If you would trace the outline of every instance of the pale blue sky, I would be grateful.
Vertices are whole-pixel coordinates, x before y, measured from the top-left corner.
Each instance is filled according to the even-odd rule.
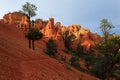
[[[43,18],[41,19],[46,20],[51,17],[54,17],[56,22],[61,22],[61,24],[66,26],[69,25],[75,24],[79,24],[85,27],[85,28],[89,28],[92,32],[97,33],[99,33],[99,29],[100,21],[101,19],[106,18],[111,22],[118,28],[115,29],[120,29],[119,27],[120,23],[120,0],[0,0],[0,19],[6,13],[20,10],[21,9],[23,4],[25,4],[25,2],[30,2],[34,4],[38,7],[38,11],[36,13],[38,14],[33,18]]]

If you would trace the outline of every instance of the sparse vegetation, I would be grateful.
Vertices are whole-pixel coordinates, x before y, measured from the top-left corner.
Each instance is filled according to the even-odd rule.
[[[45,53],[57,59],[57,57],[58,55],[58,59],[60,63],[61,62],[65,68],[72,71],[72,69],[71,65],[77,69],[86,73],[91,74],[103,80],[109,80],[112,78],[116,80],[119,80],[120,78],[120,40],[120,36],[118,35],[114,35],[110,33],[111,31],[114,27],[107,19],[102,19],[100,25],[100,29],[103,35],[101,38],[101,40],[95,44],[95,47],[91,46],[87,46],[87,50],[90,47],[90,50],[86,51],[85,52],[82,45],[81,47],[81,44],[80,38],[78,39],[78,43],[76,47],[76,49],[72,48],[72,40],[73,42],[75,38],[76,40],[79,36],[83,38],[81,40],[86,39],[86,38],[90,40],[90,45],[92,42],[91,40],[95,41],[94,40],[94,34],[92,37],[89,30],[84,30],[82,27],[81,30],[83,32],[78,31],[78,25],[76,28],[75,25],[70,28],[57,33],[58,30],[59,32],[59,26],[55,27],[53,31],[48,31],[49,32],[54,32],[55,29],[55,33],[51,34],[45,34],[48,35],[54,35],[55,38],[59,37],[59,35],[61,40],[61,35],[62,33],[62,37],[65,48],[66,49],[62,51],[65,53],[69,53],[70,54],[63,54],[61,51],[61,53],[56,56],[57,52],[58,51],[55,43],[53,39],[49,39],[47,43],[46,44],[46,49]],[[39,30],[34,28],[34,24],[35,22],[33,19],[31,22],[31,17],[35,16],[36,14],[37,7],[35,5],[28,2],[22,6],[22,10],[21,10],[18,12],[27,17],[29,21],[28,30],[24,30],[28,33],[24,36],[29,40],[29,48],[33,47],[32,48],[34,51],[35,49],[34,41],[41,39],[43,36],[43,35]],[[48,25],[49,28],[51,28],[51,26],[54,27],[54,20],[50,22],[48,21],[45,22],[42,20],[39,21],[35,25],[35,26],[37,25],[41,27],[40,30],[43,30],[41,29],[45,27],[44,26]],[[17,22],[21,24],[19,25],[24,25],[21,20],[21,16],[20,19],[15,19],[16,21]],[[2,25],[6,20],[6,23],[9,23],[9,21],[7,22],[8,17],[5,18],[7,19],[3,19]],[[85,44],[83,45],[89,44],[89,41],[86,40]],[[69,61],[70,63],[71,64],[67,63],[67,62],[69,58],[70,57],[71,57]],[[63,75],[60,73],[57,74],[62,77]],[[7,59],[3,59],[4,62],[7,62]],[[83,60],[83,66],[80,65],[82,64],[78,64],[82,62]],[[10,15],[8,16],[14,18],[14,16]],[[21,50],[19,51],[21,52],[17,54],[21,54],[22,51]],[[81,76],[79,79],[80,80],[82,80]],[[10,46],[12,45],[8,44],[6,45]],[[46,28],[43,32],[45,32]],[[7,46],[4,45],[6,48]],[[11,54],[13,50],[14,51],[13,49],[11,52]],[[4,44],[0,45],[2,46]],[[19,50],[19,49],[15,48],[18,50]],[[42,75],[43,77],[45,76],[43,75]],[[84,67],[86,68],[81,68]],[[58,78],[53,78],[56,79]],[[10,12],[9,14],[11,14]],[[17,18],[17,16],[15,17]],[[6,17],[2,17],[4,18]],[[49,22],[50,24],[48,24]],[[14,25],[13,23],[12,25]],[[6,24],[5,26],[7,26]],[[73,30],[73,34],[72,32]],[[12,38],[11,36],[10,38]],[[96,36],[95,38],[97,38]],[[3,39],[5,39],[4,37]],[[23,49],[22,47],[21,49]],[[67,55],[67,57],[65,56]],[[12,23],[12,20],[11,21]],[[3,32],[2,33],[3,35]],[[7,42],[7,39],[6,40]],[[4,43],[4,40],[3,41]],[[97,52],[94,52],[95,51]],[[81,59],[81,62],[80,61]],[[50,25],[50,27],[49,26]]]
[[[106,19],[101,20],[100,27],[102,34],[101,41],[99,36],[96,34],[95,36],[89,29],[85,29],[81,26],[77,25],[68,26],[68,28],[64,28],[61,24],[60,22],[54,24],[54,18],[50,18],[50,19],[45,21],[41,19],[37,19],[36,21],[30,19],[36,15],[37,8],[36,5],[29,3],[31,2],[26,2],[22,7],[22,9],[18,12],[9,13],[4,15],[2,20],[1,18],[0,21],[0,62],[1,64],[0,69],[1,67],[0,74],[0,80],[4,80],[8,78],[12,80],[18,80],[23,79],[25,78],[29,80],[32,79],[41,79],[48,80],[48,78],[51,78],[51,80],[55,80],[59,79],[60,80],[64,79],[68,80],[73,79],[82,80],[90,77],[85,75],[87,74],[91,74],[93,79],[95,76],[101,80],[120,80],[120,35],[118,35],[111,33],[111,30],[115,27]],[[45,36],[44,39],[39,43],[43,43],[41,49],[37,47],[40,45],[36,45],[37,49],[41,50],[32,51],[35,50],[35,41],[38,40],[42,39],[43,35],[44,32]],[[27,45],[25,39],[21,37],[22,35],[23,37],[25,32],[25,36],[29,41],[29,48],[32,48],[33,50],[24,47]],[[45,54],[43,55],[41,51],[46,47]],[[20,30],[15,27],[15,26],[17,26],[23,30],[25,31],[17,31]],[[74,46],[74,42],[76,44],[75,40],[78,40],[78,44]],[[80,72],[80,73],[76,70],[83,71],[84,73]],[[99,41],[97,42],[94,45],[94,41]],[[49,56],[55,59],[48,58],[48,56]],[[20,74],[24,72],[24,75]],[[107,12],[108,11],[102,10],[103,11]],[[36,73],[37,74],[33,75],[32,74]],[[55,15],[57,14],[53,14],[53,16]],[[27,75],[28,73],[29,71],[29,75]],[[42,31],[43,33],[39,32]],[[73,69],[76,68],[77,70]],[[96,77],[95,80],[97,80]],[[61,39],[62,36],[62,41]],[[55,45],[57,44],[58,46]],[[35,54],[32,53],[37,53]],[[63,53],[68,53],[66,54]],[[18,68],[23,68],[21,69]]]

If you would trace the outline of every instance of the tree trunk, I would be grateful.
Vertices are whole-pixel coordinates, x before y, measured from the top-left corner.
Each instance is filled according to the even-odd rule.
[[[34,40],[32,40],[32,47],[34,51],[35,49],[34,44]]]
[[[31,28],[30,17],[28,15],[29,20],[28,24],[29,22],[29,28],[28,32]]]
[[[29,40],[29,48],[31,48],[31,40]]]
[[[29,31],[31,29],[31,25],[30,18],[30,12],[28,12],[28,16],[29,22]]]

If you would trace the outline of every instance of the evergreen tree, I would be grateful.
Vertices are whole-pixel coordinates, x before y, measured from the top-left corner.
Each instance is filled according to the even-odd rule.
[[[27,15],[27,16],[29,20],[29,31],[31,28],[31,20],[30,22],[31,18],[32,17],[36,15],[36,12],[34,12],[38,9],[37,8],[34,4],[29,3],[31,2],[25,2],[27,3],[22,6],[22,10],[18,11],[21,13]],[[29,38],[29,48],[31,48],[31,40]]]
[[[71,50],[72,48],[71,47],[72,43],[72,39],[73,41],[75,37],[72,33],[69,33],[69,31],[65,31],[62,36],[63,41],[65,46],[67,50]]]
[[[77,47],[75,53],[76,56],[82,57],[82,56],[84,53],[83,45],[82,47],[81,44],[80,37],[78,40]]]
[[[120,46],[120,36],[114,36],[110,34],[110,30],[113,28],[114,28],[112,24],[108,22],[108,20],[107,19],[103,19],[101,22],[101,24],[100,28],[103,34],[103,39],[102,37],[101,41],[96,44],[96,49],[98,50],[98,54],[100,54],[96,57],[96,61],[94,65],[92,70],[95,75],[100,78],[104,80],[105,79],[109,80],[111,79],[109,78],[114,76],[115,78],[115,76],[118,77],[116,74],[118,74],[115,72],[120,72],[119,68],[117,67],[120,67],[120,60],[119,62],[120,54],[120,50],[119,52]]]
[[[27,39],[32,41],[32,49],[34,50],[35,49],[34,45],[34,41],[41,39],[43,36],[44,35],[40,32],[39,31],[38,29],[30,29],[26,35],[26,37]]]
[[[46,49],[47,47],[46,53],[51,56],[55,56],[55,55],[57,52],[57,48],[55,44],[53,39],[49,39],[47,43],[46,44]]]
[[[36,14],[35,10],[36,11],[37,11],[37,7],[33,4],[29,3],[31,2],[25,2],[27,3],[22,6],[22,10],[20,10],[20,13],[26,14],[28,16],[29,22],[29,31],[31,27],[31,22],[30,24],[31,20],[31,17],[34,17]]]
[[[95,61],[95,57],[94,50],[91,49],[85,53],[84,54],[83,56],[82,54],[82,59],[86,60],[85,61],[85,65],[88,71],[89,70],[90,70],[92,66],[93,66]]]
[[[71,65],[78,69],[80,68],[79,63],[79,57],[77,56],[72,56],[69,61]]]

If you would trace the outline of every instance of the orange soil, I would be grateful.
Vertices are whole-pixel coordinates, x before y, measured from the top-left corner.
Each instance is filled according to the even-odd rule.
[[[79,80],[79,78],[82,78],[82,80],[100,80],[96,78],[86,74],[82,72],[80,72],[68,65],[62,64],[56,60],[50,57],[43,53],[43,49],[45,49],[45,44],[44,40],[39,41],[35,42],[35,44],[36,50],[34,51],[28,48],[28,42],[24,37],[24,36],[23,32],[18,29],[13,25],[0,24],[0,80]]]

